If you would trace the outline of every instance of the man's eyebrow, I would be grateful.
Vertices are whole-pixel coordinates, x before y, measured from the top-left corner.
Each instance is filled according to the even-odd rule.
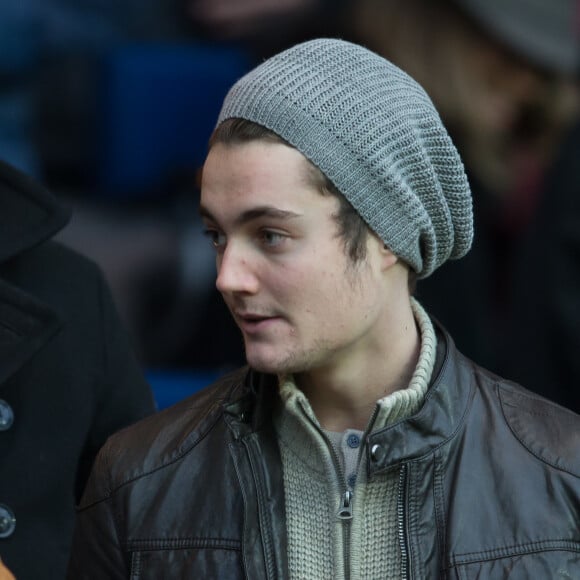
[[[234,225],[243,225],[254,220],[265,217],[283,220],[295,219],[296,218],[301,217],[301,214],[271,206],[260,206],[247,210],[235,218]],[[205,218],[218,224],[218,221],[203,204],[199,209],[200,215]]]

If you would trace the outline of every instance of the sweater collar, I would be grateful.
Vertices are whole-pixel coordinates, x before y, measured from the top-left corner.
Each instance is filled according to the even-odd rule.
[[[419,329],[421,342],[419,358],[408,387],[394,392],[378,401],[372,430],[376,430],[416,413],[422,405],[428,389],[435,363],[437,340],[433,325],[429,317],[418,301],[412,298],[411,305],[416,323]]]
[[[369,435],[366,451],[370,473],[379,472],[405,461],[426,455],[455,436],[468,413],[474,395],[475,385],[474,366],[457,349],[452,339],[445,329],[435,321],[435,328],[437,336],[437,353],[431,382],[422,407],[412,416],[375,431]]]
[[[38,244],[49,238],[65,226],[70,217],[70,211],[62,206],[49,192],[32,179],[9,165],[0,161],[0,263],[5,261]]]

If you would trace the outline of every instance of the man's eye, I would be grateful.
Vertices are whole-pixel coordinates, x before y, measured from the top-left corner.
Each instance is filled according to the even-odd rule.
[[[203,233],[205,237],[207,237],[215,248],[222,248],[225,244],[226,240],[225,235],[220,232],[216,230],[210,229],[205,229]]]
[[[286,236],[277,232],[269,230],[263,230],[261,233],[261,239],[263,243],[267,246],[273,247],[278,246],[286,239]]]

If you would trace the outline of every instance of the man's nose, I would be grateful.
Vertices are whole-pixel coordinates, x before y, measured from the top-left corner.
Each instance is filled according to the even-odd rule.
[[[253,269],[250,257],[242,248],[236,246],[235,244],[229,243],[223,253],[218,259],[217,264],[217,270],[216,287],[222,294],[233,293],[243,293],[252,294],[258,291],[258,280]]]

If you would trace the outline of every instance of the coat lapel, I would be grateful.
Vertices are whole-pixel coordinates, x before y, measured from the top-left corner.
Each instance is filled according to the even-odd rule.
[[[0,384],[4,382],[26,363],[61,327],[57,314],[51,309],[23,291],[9,284],[0,278]]]
[[[61,205],[58,200],[39,184],[27,176],[8,165],[0,161],[0,263],[11,258],[51,237],[66,225],[70,217],[70,210]]]

